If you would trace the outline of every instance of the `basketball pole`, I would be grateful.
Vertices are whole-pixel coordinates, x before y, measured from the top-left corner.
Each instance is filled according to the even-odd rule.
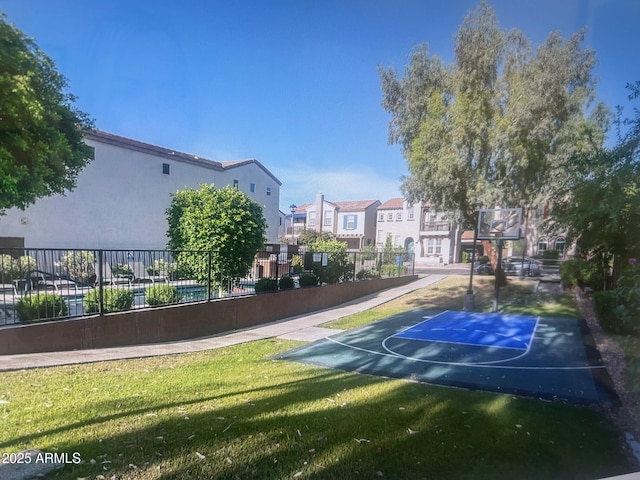
[[[503,241],[501,238],[501,234],[498,234],[498,240],[497,244],[498,252],[497,262],[495,274],[494,295],[492,312],[494,313],[498,312],[499,295],[501,275],[502,271],[502,259]]]

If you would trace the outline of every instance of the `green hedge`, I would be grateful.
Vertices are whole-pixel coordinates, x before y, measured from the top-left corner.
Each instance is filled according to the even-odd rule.
[[[598,262],[581,259],[572,259],[564,262],[560,265],[560,274],[563,285],[568,288],[572,288],[578,286],[582,288],[589,287],[595,290],[602,290],[604,287],[604,271]]]
[[[319,277],[316,275],[312,273],[306,273],[301,275],[299,279],[299,283],[300,287],[313,286],[317,286],[319,283]]]
[[[606,333],[621,334],[626,334],[631,332],[630,326],[625,324],[617,313],[616,308],[618,304],[616,291],[598,291],[593,294],[594,309],[602,328]]]
[[[126,289],[109,287],[103,289],[103,313],[108,313],[121,311],[131,309],[133,304],[134,296],[133,291]],[[98,313],[99,309],[99,289],[94,289],[85,294],[83,302],[85,313]]]
[[[24,296],[16,305],[16,312],[20,321],[25,322],[68,316],[68,306],[60,295],[52,293],[43,293]]]
[[[280,279],[279,284],[279,288],[282,290],[288,289],[292,289],[295,287],[295,283],[293,279],[289,276],[284,276]]]
[[[181,303],[181,296],[178,291],[177,287],[170,285],[156,285],[145,289],[145,301],[148,306],[158,306]]]
[[[278,283],[276,279],[266,278],[260,278],[255,284],[255,292],[258,293],[274,291],[277,291],[277,285]]]

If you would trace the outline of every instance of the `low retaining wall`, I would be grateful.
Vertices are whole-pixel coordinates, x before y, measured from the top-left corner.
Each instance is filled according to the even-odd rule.
[[[416,280],[417,276],[407,276],[305,288],[216,300],[210,302],[154,308],[138,309],[125,312],[32,324],[16,325],[0,329],[0,355],[48,352],[168,342],[202,337],[258,325],[335,306],[378,291],[403,285]]]

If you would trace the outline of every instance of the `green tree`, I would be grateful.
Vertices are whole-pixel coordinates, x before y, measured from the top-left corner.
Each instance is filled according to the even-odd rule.
[[[486,206],[517,207],[543,202],[565,178],[559,166],[577,149],[589,149],[595,141],[602,141],[606,118],[601,108],[595,110],[600,114],[587,118],[584,112],[593,96],[592,70],[595,63],[595,52],[580,48],[584,35],[583,30],[565,41],[555,32],[534,53],[521,31],[501,31],[493,9],[484,0],[476,10],[468,14],[455,37],[455,63],[447,66],[438,56],[430,55],[425,44],[412,51],[403,79],[392,69],[379,68],[383,92],[383,107],[391,114],[389,141],[401,144],[411,174],[403,181],[403,191],[411,201],[423,200],[456,217],[461,214],[469,228],[474,224],[478,201]]]
[[[93,150],[83,142],[83,131],[93,128],[93,123],[87,115],[74,107],[75,97],[67,92],[67,79],[56,70],[54,62],[41,51],[34,42],[18,29],[7,23],[4,14],[0,15],[0,215],[5,209],[15,207],[24,208],[39,198],[74,189],[78,174],[93,157]]]
[[[178,262],[181,268],[186,268],[201,284],[207,284],[207,279],[211,278],[213,286],[223,287],[231,280],[244,277],[252,264],[256,251],[264,245],[265,239],[266,224],[261,206],[237,189],[230,187],[218,189],[211,185],[203,185],[198,189],[186,189],[173,194],[171,204],[167,210],[169,249],[178,251]],[[211,264],[207,258],[211,251]]]
[[[619,133],[617,144],[611,148],[599,148],[589,154],[575,156],[572,161],[571,177],[554,208],[554,223],[546,227],[550,229],[557,228],[567,229],[571,237],[577,241],[581,249],[592,255],[601,255],[606,263],[611,256],[617,257],[619,264],[624,265],[627,259],[640,257],[640,174],[640,113],[634,108],[635,118],[616,121],[620,125],[625,125],[629,127],[625,134]],[[631,92],[629,97],[632,101],[638,98],[639,83],[627,86]]]

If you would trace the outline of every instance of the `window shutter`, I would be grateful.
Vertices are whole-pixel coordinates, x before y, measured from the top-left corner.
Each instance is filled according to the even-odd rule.
[[[347,229],[348,221],[347,222],[348,218],[348,215],[345,215],[343,218],[343,229],[345,230]]]

